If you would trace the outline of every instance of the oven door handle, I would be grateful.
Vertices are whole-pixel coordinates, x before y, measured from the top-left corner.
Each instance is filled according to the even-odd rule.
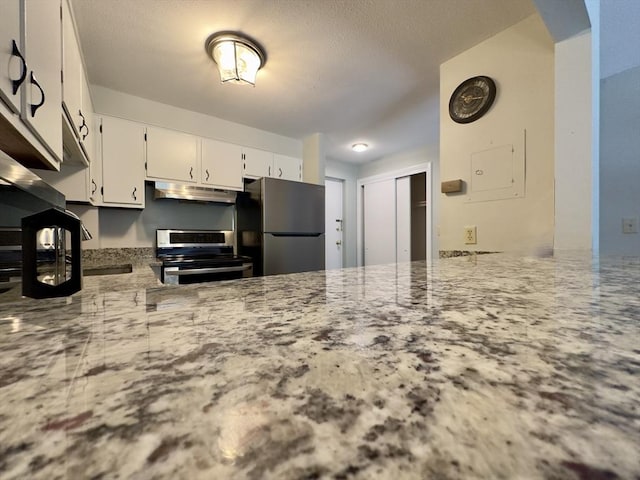
[[[225,267],[202,268],[190,269],[177,269],[178,267],[165,268],[164,275],[167,276],[195,275],[203,274],[216,273],[236,272],[248,270],[252,268],[252,264],[245,264],[241,266]]]

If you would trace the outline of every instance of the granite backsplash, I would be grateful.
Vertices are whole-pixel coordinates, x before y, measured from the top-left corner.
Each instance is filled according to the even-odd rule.
[[[154,248],[150,247],[144,247],[142,248],[115,248],[93,249],[83,250],[82,257],[83,267],[90,267],[130,263],[135,266],[144,265],[156,262]]]

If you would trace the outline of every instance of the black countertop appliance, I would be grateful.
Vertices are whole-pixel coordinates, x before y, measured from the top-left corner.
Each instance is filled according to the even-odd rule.
[[[33,298],[45,298],[67,296],[79,291],[82,286],[81,253],[81,239],[82,225],[80,220],[73,215],[59,208],[53,208],[22,218],[22,295]]]

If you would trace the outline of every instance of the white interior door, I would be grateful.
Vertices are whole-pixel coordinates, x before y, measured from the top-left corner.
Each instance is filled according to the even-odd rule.
[[[343,248],[344,244],[343,219],[343,190],[344,182],[340,180],[328,179],[325,180],[325,247],[326,270],[343,268]]]
[[[411,261],[411,176],[407,176],[396,179],[396,262],[407,262]]]
[[[364,264],[368,265],[392,263],[396,262],[396,179],[388,179],[377,182],[363,185],[364,241]]]

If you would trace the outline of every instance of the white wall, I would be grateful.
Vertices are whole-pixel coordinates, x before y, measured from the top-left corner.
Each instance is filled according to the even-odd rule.
[[[96,113],[114,116],[135,121],[190,133],[195,135],[265,150],[284,155],[302,158],[302,140],[290,138],[210,116],[119,92],[103,87],[93,85],[91,91]]]
[[[592,68],[591,55],[591,32],[585,33],[555,44],[555,222],[554,251],[592,250],[592,141],[593,99],[591,72]]]
[[[526,128],[526,176],[524,197],[468,203],[468,194],[440,195],[440,250],[514,251],[529,253],[551,250],[553,243],[554,219],[554,44],[539,15],[533,15],[441,65],[440,98],[440,181],[462,179],[469,185],[471,175],[470,154],[503,145],[513,145],[517,148],[516,155],[524,156],[524,132]],[[494,105],[484,117],[470,124],[456,124],[449,117],[448,104],[451,93],[463,80],[477,75],[488,75],[496,81],[498,92]],[[472,225],[477,226],[477,245],[464,245],[463,228]]]
[[[640,233],[622,234],[622,217],[640,218],[640,190],[637,183],[640,178],[640,96],[640,55],[637,47],[640,29],[640,4],[635,0],[619,0],[615,2],[598,2],[590,0],[587,4],[599,20],[601,76],[600,89],[600,156],[599,160],[600,182],[600,217],[599,226],[600,254],[640,255]]]
[[[325,168],[325,177],[329,177],[344,180],[345,187],[343,197],[344,210],[345,214],[343,225],[344,231],[345,252],[344,267],[355,267],[357,264],[357,257],[356,244],[357,240],[356,207],[356,188],[357,174],[358,170],[356,165],[346,163],[331,159],[326,159]]]
[[[636,255],[640,254],[640,233],[622,234],[622,218],[627,217],[638,219],[640,215],[640,132],[640,66],[601,80],[601,107],[600,116],[601,120],[600,157],[600,254],[615,254]]]

